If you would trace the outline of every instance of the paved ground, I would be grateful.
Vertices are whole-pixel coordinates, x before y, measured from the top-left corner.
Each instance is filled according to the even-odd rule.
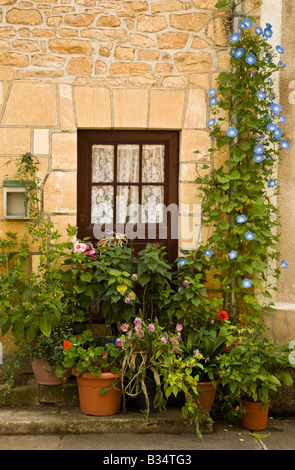
[[[251,433],[242,428],[241,424],[234,424],[224,421],[216,421],[212,428],[208,428],[202,439],[196,436],[190,427],[184,427],[179,411],[172,410],[164,414],[152,413],[150,424],[146,424],[140,413],[118,414],[112,417],[100,418],[81,415],[78,409],[72,408],[63,410],[51,407],[45,409],[33,407],[26,409],[0,409],[0,450],[96,450],[96,463],[115,465],[122,462],[114,461],[114,458],[128,457],[139,455],[137,463],[146,461],[148,454],[150,459],[149,464],[160,465],[155,460],[157,451],[169,455],[172,460],[171,452],[177,455],[186,455],[187,459],[195,459],[198,454],[193,452],[198,450],[209,451],[256,451],[267,450],[276,451],[295,450],[295,419],[275,419],[269,418],[267,430],[260,433]],[[178,461],[181,465],[191,463]],[[108,461],[112,454],[113,462]],[[131,461],[128,467],[132,467]],[[143,451],[142,455],[137,453]]]

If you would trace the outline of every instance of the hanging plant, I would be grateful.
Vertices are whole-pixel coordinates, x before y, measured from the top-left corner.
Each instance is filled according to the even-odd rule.
[[[252,18],[246,18],[241,21],[239,31],[230,36],[232,72],[220,72],[218,79],[218,87],[209,89],[209,105],[213,116],[207,123],[212,141],[212,146],[209,150],[212,163],[216,152],[225,156],[224,164],[202,178],[196,178],[203,192],[203,224],[212,227],[213,235],[209,237],[207,245],[202,247],[206,266],[220,282],[227,304],[227,308],[236,320],[245,319],[249,321],[259,322],[261,315],[271,310],[271,289],[276,289],[272,285],[270,276],[279,277],[280,269],[276,265],[280,255],[277,251],[278,233],[278,211],[274,199],[278,192],[278,184],[276,178],[277,165],[281,161],[283,152],[289,148],[289,142],[285,136],[282,126],[286,120],[273,88],[272,73],[284,70],[285,66],[281,59],[284,50],[280,45],[274,49],[267,41],[273,33],[271,24],[267,24],[264,30],[258,26],[254,28]],[[288,267],[285,259],[281,267]],[[222,117],[227,113],[229,117]]]

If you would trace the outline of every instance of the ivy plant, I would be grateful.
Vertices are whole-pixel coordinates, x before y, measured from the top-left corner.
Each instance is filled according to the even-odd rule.
[[[281,59],[284,51],[280,45],[274,48],[267,42],[273,33],[271,24],[267,24],[265,28],[254,26],[251,18],[245,18],[239,23],[240,30],[230,36],[232,72],[223,72],[218,75],[217,87],[209,90],[209,104],[212,115],[207,124],[210,131],[212,145],[208,152],[214,170],[202,177],[198,177],[196,181],[200,184],[203,195],[202,203],[203,224],[211,226],[214,231],[203,248],[205,268],[212,271],[215,278],[219,279],[223,293],[233,320],[244,320],[258,323],[263,315],[271,310],[273,279],[269,276],[279,277],[281,270],[278,264],[281,254],[277,252],[278,232],[278,210],[275,204],[275,197],[278,192],[276,177],[277,167],[283,153],[290,147],[281,125],[286,121],[274,90],[273,73],[284,70],[285,66]],[[218,153],[224,162],[219,168],[214,168],[214,157]],[[282,267],[287,267],[287,263],[282,259]]]

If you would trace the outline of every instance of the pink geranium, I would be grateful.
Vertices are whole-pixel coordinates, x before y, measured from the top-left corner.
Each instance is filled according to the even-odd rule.
[[[76,253],[80,254],[86,250],[87,249],[87,245],[83,243],[81,243],[77,241],[75,242],[74,243],[74,252],[78,252]]]

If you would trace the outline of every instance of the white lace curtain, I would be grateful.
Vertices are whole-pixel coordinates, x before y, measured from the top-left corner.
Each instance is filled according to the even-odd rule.
[[[103,183],[114,183],[115,153],[114,145],[93,145],[92,150],[92,182],[102,183],[102,185],[92,187],[91,220],[92,223],[113,223],[113,219],[114,197],[116,196],[116,223],[137,223],[139,220],[138,206],[139,202],[139,187],[135,184],[140,182],[139,167],[140,169],[140,146],[137,144],[120,144],[117,148],[117,182],[122,183],[136,183],[133,185],[117,185],[117,195],[114,195],[114,187],[111,185],[103,185]],[[164,183],[164,146],[156,144],[148,145],[142,145],[142,172],[141,179],[142,183]],[[141,210],[143,223],[152,223],[161,222],[162,216],[162,211],[161,206],[164,202],[164,186],[154,186],[150,184],[142,185],[142,206]]]

